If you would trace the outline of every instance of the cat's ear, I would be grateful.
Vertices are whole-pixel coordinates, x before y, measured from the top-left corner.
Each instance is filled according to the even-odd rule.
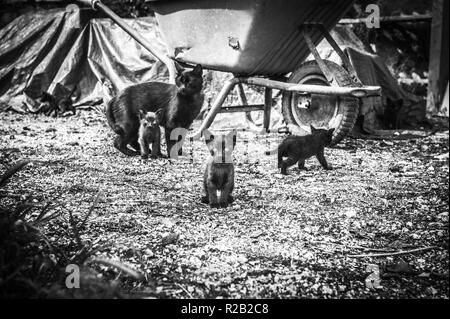
[[[197,64],[192,71],[192,73],[197,75],[202,76],[203,69],[201,65],[199,64]]]
[[[158,124],[158,125],[162,123],[163,113],[163,109],[162,108],[158,109],[155,113],[155,119]]]
[[[328,133],[330,136],[334,133],[335,129],[336,128],[332,128],[328,130]]]
[[[178,74],[180,74],[185,70],[179,63],[175,62],[174,63],[175,67]]]
[[[311,123],[310,125],[311,133],[313,134],[317,132],[317,130]]]
[[[141,108],[139,111],[139,118],[142,119],[145,117],[145,114],[143,110]]]

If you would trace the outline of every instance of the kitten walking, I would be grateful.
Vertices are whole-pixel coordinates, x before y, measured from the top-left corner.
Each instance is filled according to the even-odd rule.
[[[216,138],[211,133],[210,137],[204,138],[211,155],[208,160],[204,174],[204,190],[206,195],[202,199],[202,203],[209,203],[211,207],[226,207],[228,204],[233,202],[233,198],[231,194],[234,188],[234,166],[231,155],[236,143],[236,132],[234,131],[226,135],[222,135]]]
[[[148,158],[149,152],[150,152],[149,145],[152,144],[151,151],[151,158],[157,158],[160,153],[160,130],[159,126],[161,121],[160,117],[161,109],[156,112],[149,112],[145,113],[144,111],[140,110],[139,114],[140,116],[140,122],[138,142],[140,146],[140,153],[142,158],[144,159]]]
[[[281,168],[281,174],[287,175],[287,168],[298,162],[299,169],[305,169],[305,160],[312,156],[316,156],[323,168],[330,171],[331,169],[326,160],[324,154],[324,148],[332,143],[332,137],[334,130],[334,128],[328,130],[324,129],[316,129],[311,124],[311,135],[301,136],[294,136],[294,135],[286,137],[278,147],[278,168]],[[272,152],[268,152],[266,154],[268,155]],[[286,159],[282,160],[284,156]]]

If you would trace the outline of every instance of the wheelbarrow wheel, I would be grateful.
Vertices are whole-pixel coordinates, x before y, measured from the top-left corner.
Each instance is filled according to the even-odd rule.
[[[310,132],[310,125],[316,127],[335,128],[332,141],[333,145],[339,143],[352,129],[356,121],[359,110],[359,106],[358,99],[345,97],[317,95],[304,95],[291,92],[283,92],[282,109],[283,116],[287,124],[292,124],[298,126],[304,131]],[[329,85],[329,84],[319,67],[316,61],[307,61],[294,71],[287,82],[302,84]],[[347,71],[339,65],[330,61],[325,60],[326,65],[334,75],[339,86],[344,87],[353,85],[353,81]]]

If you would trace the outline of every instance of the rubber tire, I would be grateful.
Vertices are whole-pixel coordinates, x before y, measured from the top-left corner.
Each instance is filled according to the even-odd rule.
[[[338,100],[338,114],[342,115],[342,118],[338,125],[334,127],[335,129],[333,134],[332,145],[339,143],[353,128],[359,113],[359,100],[356,98],[340,97]],[[305,62],[293,72],[288,81],[290,83],[301,83],[302,79],[314,75],[323,77],[323,81],[327,82],[325,77],[319,67],[316,61],[308,61]],[[344,87],[355,86],[355,85],[348,72],[341,66],[333,62],[326,60],[324,60],[329,69],[334,75],[339,86]],[[299,126],[292,112],[291,106],[293,93],[285,91],[283,92],[282,105],[282,114],[287,124],[291,124]],[[311,123],[300,123],[303,125],[308,125]]]

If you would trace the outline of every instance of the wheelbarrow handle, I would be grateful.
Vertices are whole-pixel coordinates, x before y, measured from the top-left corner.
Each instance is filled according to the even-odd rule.
[[[118,16],[110,9],[99,0],[76,0],[85,5],[91,5],[94,10],[100,10],[116,23],[116,24],[126,32],[134,39],[152,54],[155,58],[159,60],[167,66],[169,73],[169,83],[175,83],[176,70],[175,69],[174,61],[170,59],[167,55],[153,47],[148,41],[122,19]]]
[[[82,4],[88,6],[92,6],[95,10],[95,2],[99,1],[97,0],[78,0],[78,2]]]

